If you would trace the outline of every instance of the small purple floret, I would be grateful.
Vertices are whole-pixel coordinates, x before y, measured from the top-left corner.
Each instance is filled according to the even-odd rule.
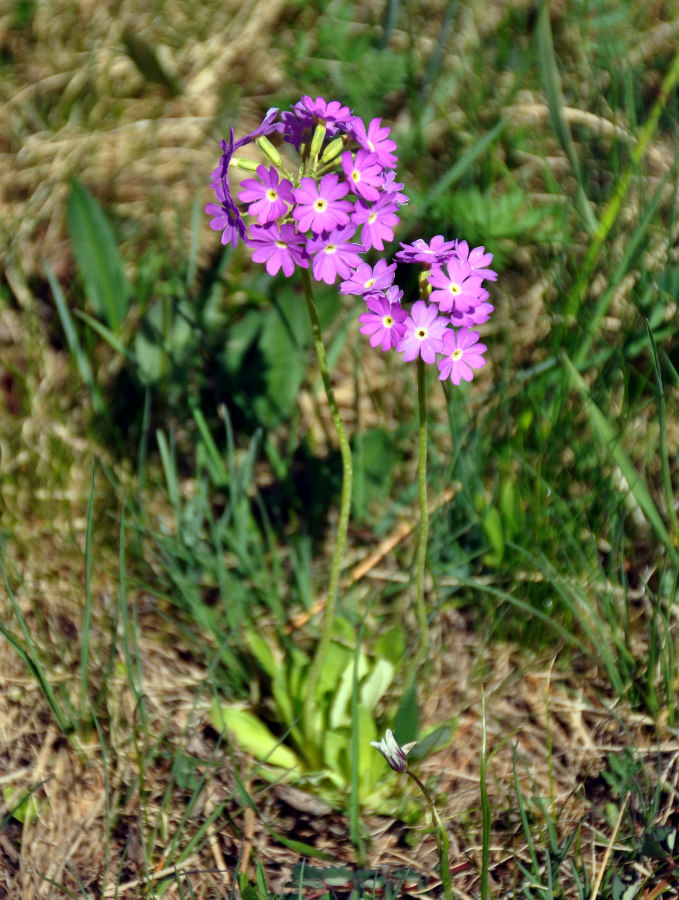
[[[443,335],[449,323],[449,318],[439,316],[438,308],[434,305],[429,305],[422,299],[413,304],[410,316],[406,320],[404,334],[396,349],[403,354],[404,361],[411,361],[420,356],[427,364],[434,364],[437,354],[443,351]]]
[[[462,380],[470,382],[474,374],[473,370],[482,368],[486,362],[482,355],[487,349],[486,345],[478,342],[480,336],[478,332],[472,331],[448,329],[443,338],[443,349],[444,357],[438,361],[439,379],[443,381],[449,378],[454,385],[459,385]]]
[[[266,262],[266,268],[269,275],[273,276],[281,269],[286,277],[290,277],[293,273],[296,265],[302,268],[309,268],[309,261],[305,247],[306,241],[305,237],[297,232],[292,224],[284,224],[280,227],[276,222],[263,226],[253,225],[250,229],[250,235],[248,243],[252,250],[252,257],[255,262],[262,263]]]
[[[350,242],[350,238],[354,235],[356,230],[354,226],[349,224],[307,241],[306,248],[308,255],[313,257],[312,270],[315,279],[330,285],[335,283],[337,276],[346,279],[351,273],[352,269],[357,268],[361,261],[360,256],[361,246]]]
[[[287,213],[289,205],[293,205],[292,185],[290,181],[284,178],[280,179],[277,171],[273,166],[269,169],[260,164],[257,169],[258,179],[245,179],[242,183],[238,197],[241,202],[250,204],[248,211],[250,215],[256,216],[259,226],[274,221]]]
[[[331,173],[324,176],[318,184],[310,177],[303,177],[299,188],[294,188],[293,193],[296,204],[292,214],[302,232],[311,230],[315,235],[349,223],[349,214],[353,207],[352,202],[340,199],[349,192],[348,185],[340,181],[338,175]]]
[[[360,333],[370,335],[370,343],[372,347],[380,346],[383,351],[396,347],[403,337],[407,315],[398,302],[390,303],[385,296],[372,295],[365,298],[369,311],[358,317],[361,324]]]

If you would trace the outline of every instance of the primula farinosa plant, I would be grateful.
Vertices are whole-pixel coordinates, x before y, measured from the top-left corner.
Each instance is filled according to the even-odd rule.
[[[258,128],[235,141],[233,127],[228,140],[221,141],[221,159],[210,180],[216,201],[205,206],[213,229],[220,232],[223,245],[245,243],[255,262],[263,264],[270,275],[300,276],[307,302],[317,357],[342,456],[343,472],[341,504],[321,633],[309,671],[301,722],[310,747],[316,747],[324,726],[317,711],[316,692],[336,613],[341,564],[346,542],[352,490],[352,464],[350,447],[333,391],[311,282],[338,284],[338,292],[358,298],[360,331],[369,337],[371,347],[400,354],[405,363],[416,363],[419,407],[419,452],[420,526],[417,563],[417,612],[420,637],[411,678],[426,652],[427,634],[424,581],[428,519],[426,487],[426,366],[435,366],[439,380],[457,385],[472,380],[475,371],[485,366],[485,348],[475,327],[486,323],[493,310],[484,282],[498,278],[490,266],[493,256],[482,247],[470,248],[466,241],[438,236],[402,245],[393,262],[378,256],[393,239],[401,207],[409,201],[396,175],[397,145],[378,117],[366,123],[339,102],[304,96],[287,111],[270,108]],[[418,297],[405,304],[402,291],[394,282],[397,261],[420,266]],[[237,155],[242,147],[255,142],[265,158],[260,164]],[[231,176],[234,167],[250,174],[236,191],[232,189]],[[284,158],[272,141],[277,134],[291,151]]]

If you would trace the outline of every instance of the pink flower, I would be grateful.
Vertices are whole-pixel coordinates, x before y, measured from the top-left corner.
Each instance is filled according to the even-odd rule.
[[[342,106],[340,102],[335,100],[327,102],[323,98],[318,97],[314,100],[308,95],[303,95],[298,105],[317,120],[325,122],[326,124],[347,125],[352,121],[353,117],[348,106]]]
[[[381,167],[385,169],[394,169],[397,164],[397,157],[392,151],[396,150],[396,143],[387,137],[390,133],[390,128],[386,126],[381,127],[381,118],[372,119],[367,130],[362,120],[355,116],[348,129],[354,138],[361,147],[376,154]]]
[[[375,201],[379,199],[380,193],[378,189],[383,183],[382,170],[377,161],[377,155],[366,150],[359,150],[354,158],[350,150],[341,155],[341,163],[351,191],[368,201]]]
[[[404,185],[395,181],[396,176],[396,172],[392,170],[385,173],[385,179],[382,188],[383,193],[390,194],[389,199],[394,202],[399,206],[407,204],[409,199],[406,194],[401,193]]]
[[[457,241],[445,241],[442,235],[436,235],[428,244],[422,239],[418,239],[409,245],[401,242],[402,249],[395,254],[395,258],[400,262],[419,263],[424,266],[441,265],[453,254]]]
[[[474,274],[491,281],[497,280],[497,273],[488,267],[493,259],[493,254],[485,251],[485,246],[480,246],[475,248],[470,251],[467,241],[458,241],[455,249],[455,253],[462,262],[467,262],[470,266]]]
[[[294,208],[292,214],[302,232],[311,230],[315,235],[349,223],[349,213],[354,206],[351,202],[340,199],[350,191],[348,185],[339,181],[338,175],[332,173],[324,175],[319,184],[309,177],[303,177],[299,188],[293,190],[294,198],[297,204]]]
[[[384,250],[384,241],[391,241],[394,237],[393,227],[399,223],[399,217],[396,213],[397,209],[396,204],[388,201],[388,195],[382,195],[378,201],[370,206],[360,199],[356,204],[352,217],[352,222],[357,225],[362,225],[361,237],[364,250],[374,248],[380,251]]]
[[[267,170],[265,166],[261,165],[257,167],[258,180],[254,178],[243,180],[238,197],[240,201],[250,204],[248,211],[251,215],[256,216],[259,226],[274,221],[287,213],[289,205],[294,203],[291,182],[284,178],[280,180],[277,170],[273,167]]]
[[[246,227],[239,211],[229,194],[228,179],[221,182],[217,182],[212,185],[218,203],[210,203],[205,206],[205,212],[213,217],[209,224],[213,230],[222,232],[221,243],[225,245],[230,242],[235,249],[239,238],[246,239]]]
[[[305,237],[297,232],[292,224],[283,224],[280,228],[276,222],[263,226],[253,225],[250,229],[250,236],[248,243],[252,250],[252,257],[255,262],[261,263],[266,262],[266,269],[269,275],[274,276],[281,268],[286,277],[290,277],[293,273],[296,265],[302,268],[309,268],[309,262],[305,248]]]
[[[396,348],[397,352],[402,352],[404,361],[410,361],[415,359],[419,356],[427,363],[431,364],[435,362],[436,354],[442,352],[443,346],[443,336],[449,323],[449,318],[439,316],[438,308],[434,305],[428,305],[425,301],[421,300],[414,303],[410,316],[406,319],[404,335]]]
[[[442,266],[434,266],[429,275],[429,280],[434,289],[431,293],[430,300],[439,304],[441,312],[448,312],[455,309],[461,312],[469,312],[481,302],[482,284],[482,278],[472,276],[471,266],[453,257],[446,264],[447,275]]]
[[[396,268],[396,263],[388,265],[386,260],[382,258],[372,267],[366,263],[361,263],[356,270],[352,272],[348,280],[342,282],[339,287],[340,293],[360,296],[370,292],[380,292],[385,290],[392,284]]]
[[[390,303],[386,297],[375,294],[366,298],[367,307],[371,311],[361,315],[358,321],[363,324],[359,332],[370,336],[370,343],[372,347],[380,346],[383,351],[396,347],[404,334],[407,315],[398,302]]]
[[[361,246],[348,241],[356,232],[355,226],[349,224],[307,241],[306,246],[307,254],[313,257],[312,266],[313,275],[316,280],[331,285],[335,282],[337,275],[343,278],[347,278],[353,269],[358,267],[361,261],[360,256]]]
[[[443,349],[444,357],[438,361],[439,379],[443,381],[449,378],[454,385],[459,385],[462,380],[470,382],[474,374],[473,370],[482,368],[486,362],[482,355],[487,349],[486,345],[478,342],[480,336],[478,332],[461,330],[448,329],[443,338]]]

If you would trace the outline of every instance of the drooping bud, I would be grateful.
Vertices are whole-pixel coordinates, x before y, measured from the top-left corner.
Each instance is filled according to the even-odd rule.
[[[398,772],[405,772],[407,768],[407,755],[417,741],[401,746],[399,745],[390,729],[387,729],[384,738],[379,742],[370,742],[371,745],[380,751],[391,768]]]

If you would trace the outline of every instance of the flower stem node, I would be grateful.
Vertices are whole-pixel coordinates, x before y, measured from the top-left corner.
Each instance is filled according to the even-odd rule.
[[[402,773],[407,770],[407,756],[410,751],[417,742],[412,742],[402,746],[399,745],[390,729],[387,729],[384,738],[379,742],[370,742],[373,747],[380,751],[391,768],[396,771]]]

